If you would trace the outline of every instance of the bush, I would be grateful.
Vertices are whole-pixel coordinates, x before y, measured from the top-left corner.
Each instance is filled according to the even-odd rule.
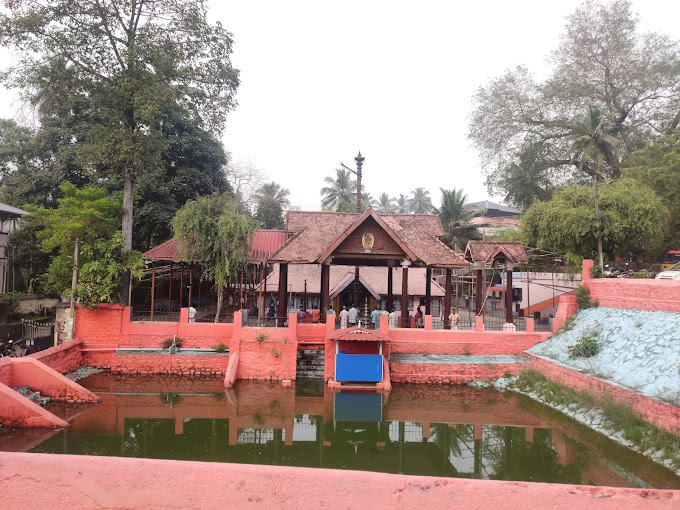
[[[178,337],[175,338],[171,337],[172,338],[168,338],[161,343],[163,349],[169,349],[171,346],[174,340],[177,347],[181,347],[183,341],[184,340]]]
[[[642,279],[647,278],[654,278],[655,274],[651,271],[647,269],[643,269],[633,273],[632,278],[638,278]]]
[[[220,343],[212,347],[212,348],[215,352],[222,353],[226,352],[228,347],[223,343],[221,341]]]
[[[589,287],[585,285],[581,285],[577,287],[575,292],[577,303],[580,309],[585,309],[594,307],[598,306],[597,301],[591,300]]]
[[[601,347],[597,339],[591,336],[583,335],[574,345],[570,345],[567,349],[571,358],[580,357],[588,358],[596,355],[600,351]]]
[[[594,265],[591,270],[591,274],[592,278],[602,278],[603,276],[603,272],[601,266],[597,265]]]
[[[4,307],[6,311],[6,317],[10,318],[14,318],[18,315],[19,305],[19,292],[8,292],[1,296],[0,301],[5,305]]]

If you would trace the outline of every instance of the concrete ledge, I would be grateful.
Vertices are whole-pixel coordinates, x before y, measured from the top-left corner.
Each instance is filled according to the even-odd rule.
[[[27,386],[56,401],[93,402],[99,401],[99,397],[85,388],[37,360],[29,357],[12,359],[12,386]]]
[[[141,459],[14,453],[1,453],[0,458],[0,476],[4,508],[75,508],[80,509],[109,508],[154,508],[221,509],[226,507],[244,509],[324,508],[329,509],[402,509],[425,508],[432,510],[459,508],[474,508],[478,510],[522,510],[539,505],[546,510],[563,510],[579,508],[597,510],[676,510],[680,505],[680,491],[610,488],[518,482],[490,481],[399,475],[355,471]],[[190,490],[177,480],[178,473],[192,481]]]
[[[0,422],[6,426],[17,427],[68,427],[67,423],[20,394],[13,389],[3,384],[0,384]],[[3,455],[4,454],[0,453],[0,464],[2,463]]]

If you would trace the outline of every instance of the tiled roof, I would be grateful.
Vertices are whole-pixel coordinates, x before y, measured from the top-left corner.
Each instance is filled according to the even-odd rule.
[[[249,258],[249,262],[258,262],[265,261],[271,254],[282,246],[292,234],[281,230],[262,229],[255,231],[250,247]],[[149,260],[175,261],[181,261],[176,239],[171,239],[149,250],[142,255]]]
[[[528,256],[521,242],[481,241],[469,241],[467,245],[465,255],[467,260],[473,262],[490,262],[500,253],[504,254],[509,258],[511,262],[518,264],[523,264],[528,263]]]
[[[295,234],[280,249],[271,256],[271,260],[277,262],[304,263],[319,263],[322,256],[327,253],[341,236],[358,227],[365,218],[372,216],[383,222],[391,232],[387,232],[407,248],[415,257],[417,263],[431,266],[448,267],[467,267],[465,260],[441,242],[438,237],[444,234],[438,215],[377,214],[370,209],[364,213],[305,212],[297,211],[289,211],[287,215],[287,230]]]
[[[289,291],[300,294],[304,292],[304,281],[307,280],[307,294],[320,294],[321,265],[316,264],[289,264],[288,269],[288,277]],[[360,278],[366,287],[372,289],[381,296],[387,296],[387,267],[363,266],[360,269]],[[354,266],[330,265],[329,295],[335,296],[344,290],[354,279]],[[408,293],[412,296],[425,296],[426,278],[426,268],[410,267],[408,271]],[[267,276],[267,292],[276,292],[278,288],[279,276],[279,264],[273,264],[273,271]],[[393,296],[401,296],[402,268],[393,268]],[[432,279],[431,292],[432,297],[444,297],[444,288]]]
[[[4,219],[21,217],[29,213],[24,210],[2,203],[0,203],[0,218]]]
[[[369,330],[361,328],[355,327],[353,328],[340,330],[328,336],[329,340],[354,341],[388,341],[389,339],[381,335],[377,332],[373,330]]]

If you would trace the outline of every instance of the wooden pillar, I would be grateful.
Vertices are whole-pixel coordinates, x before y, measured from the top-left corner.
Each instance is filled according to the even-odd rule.
[[[506,291],[505,296],[506,318],[506,323],[513,323],[512,302],[512,277],[513,269],[507,269],[506,274]]]
[[[288,296],[287,292],[288,278],[288,264],[282,262],[279,266],[279,277],[278,300],[279,302],[277,314],[278,320],[278,327],[283,327],[287,313],[288,305]]]
[[[173,273],[173,262],[170,262],[170,275],[169,284],[168,305],[168,319],[170,322],[172,303],[172,295]]]
[[[200,275],[198,281],[198,293],[197,291],[198,297],[196,309],[199,310],[201,309],[201,280],[202,272],[201,270]]]
[[[265,306],[264,308],[263,291],[264,267],[264,261],[260,265],[259,289],[258,310],[258,317],[262,318],[265,314],[264,313]]]
[[[355,266],[355,274],[353,294],[353,299],[355,308],[360,309],[361,309],[361,307],[359,301],[359,266]]]
[[[150,320],[154,320],[155,295],[155,280],[156,272],[155,261],[152,261],[152,278],[151,297],[151,301]]]
[[[475,311],[476,315],[481,315],[483,303],[484,276],[484,271],[481,269],[476,269],[475,295]]]
[[[400,327],[406,327],[407,321],[409,317],[408,310],[408,265],[403,265],[402,278],[401,305],[401,323]]]
[[[391,312],[393,309],[393,299],[394,301],[393,292],[393,269],[392,265],[388,265],[387,293],[387,300],[386,307],[388,312]]]
[[[183,279],[184,275],[184,266],[183,262],[180,262],[180,281],[179,300],[180,308],[182,307],[183,303],[182,301],[183,297],[183,293],[184,283]]]
[[[321,291],[320,314],[320,320],[325,323],[326,316],[329,305],[329,297],[330,287],[329,282],[330,278],[330,265],[326,264],[322,264],[321,269]]]
[[[193,306],[192,305],[193,289],[193,273],[194,269],[193,264],[190,266],[189,283],[189,293],[188,297],[189,301],[189,307]]]
[[[425,308],[425,315],[431,315],[431,288],[432,270],[429,266],[426,269],[426,293],[425,297],[426,301]]]
[[[243,271],[239,271],[239,294],[238,307],[235,309],[239,310],[242,308],[243,304]]]
[[[445,294],[444,297],[444,310],[443,314],[444,318],[444,328],[447,329],[450,327],[449,318],[451,311],[451,288],[452,272],[451,268],[446,268]]]

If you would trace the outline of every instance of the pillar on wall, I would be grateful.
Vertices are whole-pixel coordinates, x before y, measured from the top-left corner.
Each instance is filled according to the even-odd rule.
[[[288,264],[282,262],[279,266],[279,281],[278,294],[277,327],[283,327],[284,325],[288,308],[288,304],[287,300],[288,296],[287,292],[288,278]]]
[[[389,260],[388,264],[388,268],[387,291],[387,297],[386,308],[390,313],[393,309],[393,299],[394,301],[393,293],[393,262]]]
[[[320,314],[320,320],[325,323],[326,315],[328,310],[329,304],[329,296],[330,288],[329,284],[330,276],[330,265],[325,263],[321,267],[321,291]]]
[[[476,315],[481,315],[482,311],[483,302],[484,280],[484,273],[483,269],[476,269],[475,295],[475,311]]]
[[[506,319],[506,323],[513,323],[512,298],[512,281],[513,267],[507,267],[506,272],[506,288],[505,297]]]
[[[444,318],[444,328],[447,329],[450,327],[449,322],[449,316],[451,312],[451,294],[452,272],[452,268],[446,268],[445,294],[444,297],[444,310],[443,314]]]
[[[426,269],[426,282],[425,297],[426,301],[425,308],[425,315],[431,315],[431,288],[432,270],[429,266]]]
[[[401,322],[400,326],[403,327],[406,325],[409,317],[408,310],[408,268],[411,262],[405,259],[401,264],[402,268],[402,280],[401,303]]]

